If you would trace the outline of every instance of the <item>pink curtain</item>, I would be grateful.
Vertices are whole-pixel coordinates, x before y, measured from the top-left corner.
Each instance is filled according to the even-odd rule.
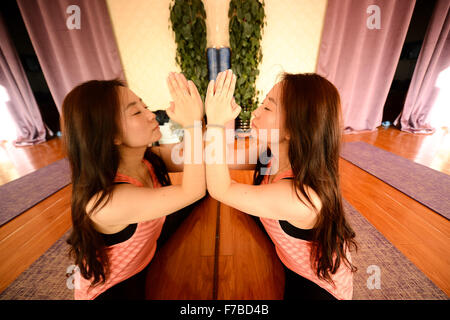
[[[12,142],[16,146],[23,146],[37,144],[46,141],[46,133],[45,126],[35,99],[19,57],[2,17],[0,12],[0,107],[6,109],[15,125],[17,139]],[[2,122],[8,120],[3,117],[0,121],[0,125],[5,126],[8,124]]]
[[[316,72],[325,77],[335,85],[341,94],[345,133],[369,130],[374,130],[381,124],[384,105],[394,76],[415,4],[415,0],[328,0],[327,8],[320,46]]]
[[[448,77],[450,62],[450,0],[437,0],[423,43],[405,101],[403,111],[393,124],[397,124],[400,117],[401,130],[413,133],[432,133],[436,130],[429,121],[434,108],[441,107],[436,104],[437,102],[442,104],[442,108],[437,116],[450,117],[448,110],[450,107],[450,98],[444,101],[436,99],[441,94],[449,95],[444,90],[450,90],[450,80]],[[442,81],[442,85],[438,85],[439,77],[444,75],[445,71],[447,78]]]
[[[117,77],[124,79],[123,71],[107,7],[104,0],[17,0],[24,21],[43,71],[46,80],[59,111],[61,111],[62,102],[65,96],[73,87],[82,82],[94,79],[103,80]]]

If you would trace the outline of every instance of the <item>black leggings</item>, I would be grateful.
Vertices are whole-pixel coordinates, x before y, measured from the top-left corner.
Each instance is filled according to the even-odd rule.
[[[334,296],[324,289],[315,283],[303,277],[289,269],[283,265],[285,272],[285,281],[284,300],[337,300]]]
[[[144,300],[146,295],[146,278],[150,263],[142,271],[135,275],[113,286],[102,293],[93,300]]]
[[[151,261],[141,272],[117,284],[105,291],[95,298],[95,300],[144,300],[146,296],[146,277]],[[167,216],[162,229],[160,236],[157,241],[157,252],[161,249],[171,236],[179,227],[182,223],[193,210],[204,198],[203,198],[179,210],[176,212]]]
[[[285,266],[281,260],[279,260],[283,265],[285,273],[285,281],[284,300],[337,300],[334,296],[327,291],[315,283],[309,280],[294,272]],[[259,217],[251,216],[260,229],[265,233],[267,237],[271,240],[260,220]]]

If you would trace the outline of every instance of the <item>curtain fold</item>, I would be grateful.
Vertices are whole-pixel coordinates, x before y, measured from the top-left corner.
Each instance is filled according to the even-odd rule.
[[[45,125],[42,119],[39,108],[34,96],[17,52],[4,22],[0,11],[0,96],[0,107],[3,108],[2,113],[3,115],[0,120],[0,126],[4,127],[16,127],[16,139],[12,142],[16,146],[24,146],[37,144],[46,141],[46,132]],[[4,121],[11,121],[15,123],[13,126],[9,123],[4,123]],[[10,116],[9,120],[6,115]]]
[[[450,74],[450,1],[446,0],[437,0],[432,16],[428,25],[427,30],[408,91],[402,112],[394,122],[395,126],[400,121],[402,131],[414,133],[426,133],[430,134],[435,132],[434,126],[450,126]]]
[[[317,64],[316,73],[325,77],[335,85],[340,92],[345,133],[374,130],[381,124],[385,102],[394,76],[415,4],[415,0],[401,0],[397,1],[385,0],[328,0]]]
[[[125,80],[120,58],[107,7],[105,0],[57,0],[53,1],[41,0],[30,1],[26,0],[17,0],[22,16],[48,85],[57,107],[60,112],[65,95],[77,84],[90,80],[104,80],[118,78]]]

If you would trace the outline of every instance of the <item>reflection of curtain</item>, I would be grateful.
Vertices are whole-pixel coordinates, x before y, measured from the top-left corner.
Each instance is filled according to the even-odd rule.
[[[318,59],[316,72],[325,77],[335,85],[339,91],[341,98],[345,132],[368,130],[373,130],[381,124],[384,105],[393,79],[414,7],[416,1],[368,0],[328,0]]]
[[[46,132],[39,109],[33,94],[26,75],[19,58],[0,13],[0,94],[3,94],[0,98],[0,109],[6,107],[14,122],[17,129],[17,140],[12,142],[16,146],[32,145],[46,141]],[[3,117],[0,121],[0,126],[5,126],[9,124],[1,123],[6,120]]]
[[[64,97],[73,87],[82,82],[94,79],[103,80],[117,77],[124,79],[122,67],[105,0],[60,0],[56,1],[40,0],[29,1],[25,0],[17,0],[22,15],[32,43],[37,55],[50,90],[57,106],[60,111]]]
[[[450,88],[450,80],[446,69],[450,67],[450,2],[447,0],[437,0],[423,43],[405,101],[404,107],[400,116],[395,120],[394,124],[397,124],[400,117],[401,130],[414,133],[433,133],[435,130],[429,120],[432,113],[442,117],[450,117],[448,110],[450,107],[450,100],[444,101],[439,101],[438,96],[447,95]],[[442,113],[442,115],[437,114],[433,109],[441,107],[438,113]],[[446,74],[447,79],[439,81]]]

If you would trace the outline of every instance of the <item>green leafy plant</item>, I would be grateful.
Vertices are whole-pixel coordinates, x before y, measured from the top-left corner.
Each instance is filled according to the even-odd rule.
[[[260,42],[262,38],[263,28],[267,23],[265,22],[264,1],[260,2],[257,0],[231,0],[228,13],[231,57],[231,67],[233,71],[237,76],[236,88],[234,96],[237,103],[241,106],[242,110],[238,118],[244,121],[250,120],[251,112],[257,108],[259,103],[255,83],[257,77],[259,73],[258,66],[263,57]]]
[[[207,40],[206,39],[206,25],[205,21],[206,17],[204,6],[201,0],[175,0],[169,5],[171,26],[175,34],[175,41],[177,45],[176,56],[176,62],[180,67],[182,72],[188,80],[192,80],[198,88],[199,93],[204,101],[208,82],[207,74],[208,76],[206,49]]]
[[[251,118],[251,110],[247,111],[242,111],[242,109],[239,115],[239,119],[243,121],[249,121]]]

